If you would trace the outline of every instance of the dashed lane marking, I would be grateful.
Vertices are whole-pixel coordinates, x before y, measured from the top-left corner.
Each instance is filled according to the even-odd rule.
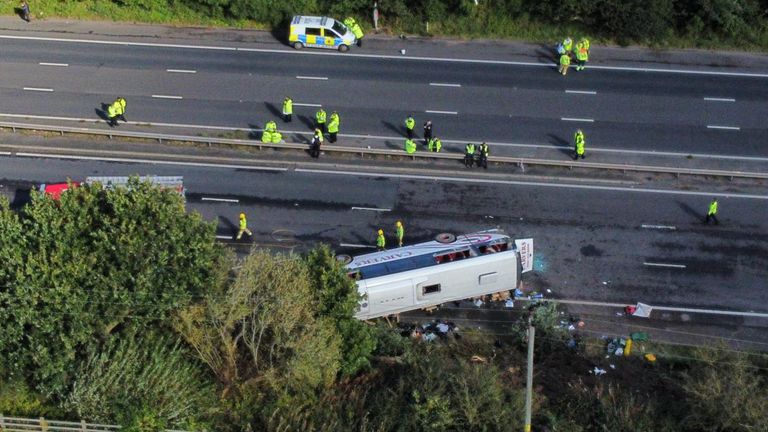
[[[0,151],[0,155],[8,156],[13,155],[11,154],[13,153],[9,152],[2,151],[1,153]]]
[[[596,95],[597,93],[596,91],[576,90],[565,90],[565,93],[574,94],[579,94]]]
[[[740,130],[740,127],[731,126],[711,125],[707,125],[708,130],[709,129],[724,130],[736,130],[736,131]]]
[[[173,73],[195,74],[198,71],[194,70],[174,69],[173,69],[166,69],[166,72]]]
[[[675,268],[681,269],[685,269],[687,265],[678,264],[662,263],[648,262],[644,262],[643,265],[651,267]]]
[[[457,115],[458,113],[459,112],[453,111],[449,111],[431,110],[427,110],[424,112],[434,114],[436,114]]]
[[[708,97],[704,97],[704,100],[707,101],[727,102],[736,102],[736,99],[734,98],[724,98]]]
[[[28,91],[47,92],[53,92],[54,90],[50,88],[45,88],[27,87],[23,87],[23,90]]]
[[[590,123],[594,122],[594,119],[582,118],[561,118],[562,121],[579,122],[590,122]]]
[[[233,236],[229,235],[231,236],[220,235],[216,235],[216,239],[225,239],[229,240],[233,239]]]
[[[380,208],[360,207],[351,207],[351,210],[373,211],[382,212],[390,212],[391,210],[392,209],[384,208]]]
[[[327,80],[330,78],[326,77],[308,76],[296,76],[297,79],[310,80]]]
[[[431,83],[433,82],[429,83],[430,86],[443,87],[461,87],[461,84],[455,83]]]
[[[154,95],[154,94],[150,97],[154,98],[163,99],[167,99],[180,100],[184,98],[182,96],[170,95]]]
[[[204,201],[224,202],[231,203],[239,203],[238,199],[219,198],[207,197],[202,197],[201,200]]]
[[[658,225],[643,224],[641,227],[647,229],[669,230],[676,230],[676,226]]]
[[[44,62],[40,62],[39,65],[43,66],[62,67],[67,67],[70,65],[67,63],[54,63]]]
[[[339,246],[341,247],[360,248],[375,248],[375,246],[366,245],[358,244],[340,243]]]

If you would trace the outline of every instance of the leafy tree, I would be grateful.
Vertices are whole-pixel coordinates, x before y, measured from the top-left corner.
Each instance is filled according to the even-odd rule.
[[[329,248],[323,245],[312,250],[307,257],[307,261],[312,287],[313,296],[316,300],[317,316],[327,318],[333,323],[342,339],[342,359],[341,372],[346,375],[351,375],[370,366],[369,358],[376,346],[376,341],[369,326],[353,317],[361,298],[358,292],[354,280],[348,277],[344,267],[333,255]]]
[[[59,202],[35,192],[18,219],[9,214],[5,204],[0,211],[0,256],[9,259],[0,276],[4,279],[1,293],[0,356],[5,362],[9,374],[25,377],[30,384],[48,395],[62,395],[82,354],[128,325],[139,330],[164,322],[174,310],[185,306],[208,285],[221,248],[214,242],[214,224],[204,223],[198,214],[185,214],[181,196],[132,179],[128,188],[104,189],[99,185],[77,187],[63,194]]]

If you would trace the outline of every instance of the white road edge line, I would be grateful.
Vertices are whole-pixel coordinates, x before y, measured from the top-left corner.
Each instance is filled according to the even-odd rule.
[[[439,114],[456,115],[459,113],[455,111],[449,111],[431,110],[427,110],[424,112],[434,114]]]
[[[641,227],[647,229],[651,229],[670,230],[676,230],[676,226],[658,225],[654,225],[645,224],[641,225]]]
[[[561,118],[561,121],[581,122],[590,122],[590,123],[594,122],[594,119],[582,118]]]
[[[6,156],[13,155],[11,154],[13,153],[9,152],[2,151],[1,153],[0,151],[0,155],[4,155]]]
[[[44,66],[63,67],[67,67],[70,65],[67,63],[54,63],[44,62],[40,62],[39,65]]]
[[[311,107],[319,107],[323,106],[321,104],[305,103],[300,103],[294,102],[293,104],[294,106]]]
[[[354,244],[344,243],[340,243],[339,246],[342,247],[361,248],[373,248],[375,247],[370,245]]]
[[[725,98],[707,97],[702,98],[706,101],[710,101],[727,102],[736,102],[736,99],[734,98]]]
[[[392,209],[384,208],[379,208],[361,207],[351,207],[351,210],[356,210],[371,211],[386,212],[390,212],[391,210]]]
[[[23,90],[28,91],[48,92],[53,92],[54,90],[50,88],[45,88],[27,87],[23,87]]]
[[[239,199],[216,198],[208,197],[202,197],[201,200],[204,201],[226,202],[229,203],[239,203]]]
[[[182,96],[168,95],[156,95],[154,94],[150,97],[154,98],[163,99],[169,99],[180,100],[184,98]]]
[[[709,129],[726,130],[740,130],[740,127],[729,126],[711,125],[707,125],[708,130]]]
[[[710,314],[739,316],[745,316],[761,318],[768,318],[768,313],[764,313],[749,311],[736,311],[720,310],[706,309],[686,308],[665,306],[651,305],[653,310],[658,310],[676,312]],[[612,303],[583,300],[559,299],[554,299],[548,298],[547,301],[558,303],[580,305],[604,307],[611,307],[622,308],[627,305],[635,303],[633,300],[626,303]],[[524,301],[537,301],[537,299],[530,299],[526,297],[515,298]]]
[[[430,86],[445,87],[461,87],[461,84],[455,83],[434,83],[430,82],[429,84]]]
[[[565,90],[565,93],[576,94],[582,94],[595,95],[598,93],[595,91],[575,90]]]
[[[308,76],[296,76],[297,79],[312,80],[327,80],[330,78],[326,77]]]
[[[259,171],[279,171],[283,172],[288,170],[288,168],[276,167],[268,167],[207,163],[174,161],[143,159],[117,158],[111,157],[86,156],[57,154],[31,153],[25,152],[17,152],[15,155],[19,157],[35,157],[51,159],[82,160],[105,161],[110,162],[141,163],[161,165],[174,165],[183,166],[208,167],[234,169],[241,169]]]
[[[643,265],[648,266],[656,267],[673,268],[678,268],[682,269],[686,268],[686,265],[676,264],[660,263],[648,262],[644,262]]]
[[[216,235],[216,239],[231,239],[234,237],[230,235],[231,236],[220,235]]]
[[[192,74],[196,74],[197,71],[195,70],[174,69],[173,69],[166,69],[166,72],[173,73],[181,73]]]

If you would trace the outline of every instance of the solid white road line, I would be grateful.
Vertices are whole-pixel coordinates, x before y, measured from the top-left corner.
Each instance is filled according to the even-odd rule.
[[[375,248],[375,246],[358,244],[340,243],[339,246],[341,247],[360,248]]]
[[[673,268],[678,268],[683,269],[687,267],[685,265],[675,264],[661,263],[647,262],[642,263],[646,266],[656,267]]]
[[[424,112],[428,113],[437,114],[456,115],[459,113],[454,111],[449,111],[431,110],[427,110]]]
[[[178,73],[195,74],[196,72],[196,70],[192,70],[174,69],[166,69],[166,72],[173,73]]]
[[[558,65],[554,63],[524,62],[516,61],[428,57],[384,55],[370,54],[329,52],[322,50],[303,50],[299,51],[285,48],[273,49],[216,46],[208,45],[193,45],[141,42],[79,39],[75,38],[62,38],[10,35],[0,35],[0,39],[25,40],[67,43],[74,43],[104,45],[131,46],[161,48],[173,48],[199,50],[237,51],[246,52],[269,53],[292,55],[322,55],[382,59],[418,61],[429,61],[476,64],[491,64],[521,66],[542,67],[552,68]],[[730,72],[674,69],[589,65],[591,69],[643,72],[670,73],[719,76],[768,78],[768,73]]]
[[[429,83],[430,86],[443,87],[461,87],[461,84],[455,83]]]
[[[565,93],[576,94],[582,94],[595,95],[598,93],[595,91],[591,91],[573,90],[565,90]]]
[[[725,98],[707,97],[702,98],[706,101],[710,101],[727,102],[734,102],[737,100],[733,98]]]
[[[324,77],[308,76],[296,76],[297,79],[310,80],[328,80],[328,77]]]
[[[386,212],[390,212],[391,210],[392,209],[383,208],[379,208],[361,207],[351,207],[351,210],[358,210],[369,211]]]
[[[594,119],[582,118],[561,118],[562,121],[581,122],[594,122]]]
[[[0,155],[3,155],[8,156],[12,154],[11,152],[2,151],[1,150]]]
[[[233,236],[229,235],[231,236],[220,235],[216,235],[216,239],[233,239]]]
[[[768,313],[764,313],[748,311],[733,311],[725,310],[703,309],[691,308],[671,307],[655,305],[651,305],[653,310],[688,313],[715,314],[720,315],[743,316],[761,318],[768,318]],[[547,298],[546,301],[557,303],[604,307],[618,308],[622,308],[627,305],[635,303],[636,302],[618,303],[599,302],[584,300],[558,299]],[[526,297],[524,298],[518,298],[522,301],[530,300]],[[531,299],[532,302],[538,299]]]
[[[295,172],[363,177],[399,178],[432,181],[447,181],[461,183],[493,184],[557,188],[568,189],[593,190],[642,193],[650,193],[672,195],[703,196],[710,197],[716,195],[729,198],[768,200],[768,195],[723,193],[690,191],[680,190],[650,189],[615,186],[605,186],[562,183],[554,183],[508,180],[496,180],[477,178],[471,178],[409,174],[401,174],[366,172],[358,172],[302,168],[295,168]]]
[[[204,201],[224,202],[231,203],[239,203],[239,199],[216,198],[208,197],[202,197],[201,200]]]
[[[640,227],[647,229],[671,230],[676,230],[676,226],[656,225],[652,225],[644,224]]]
[[[180,100],[184,98],[182,96],[168,95],[154,95],[154,94],[150,97],[154,98],[163,99],[169,99]]]
[[[56,63],[40,62],[39,65],[44,66],[63,67],[67,67],[70,65],[67,63]]]
[[[293,104],[294,106],[313,107],[319,107],[323,106],[321,104],[305,103],[300,103],[294,102]]]
[[[289,168],[237,165],[175,161],[160,160],[123,158],[73,155],[18,152],[15,155],[19,157],[32,157],[52,159],[81,160],[132,163],[141,163],[161,165],[194,166],[192,167],[206,167],[260,171],[287,171]]]
[[[54,90],[50,88],[45,88],[27,87],[23,87],[23,90],[28,91],[48,92],[53,92]]]
[[[740,127],[729,126],[711,125],[707,125],[708,130],[709,129],[726,130],[740,130]]]

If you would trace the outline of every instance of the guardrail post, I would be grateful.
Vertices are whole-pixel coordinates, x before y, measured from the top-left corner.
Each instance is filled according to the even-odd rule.
[[[64,136],[64,132],[62,129],[60,132],[60,136]]]
[[[87,424],[85,420],[81,420],[81,431],[83,432],[87,432]]]
[[[40,417],[39,420],[39,424],[42,432],[48,432],[48,422],[42,417]]]
[[[4,416],[3,414],[0,414],[0,429],[4,429],[6,428]]]

